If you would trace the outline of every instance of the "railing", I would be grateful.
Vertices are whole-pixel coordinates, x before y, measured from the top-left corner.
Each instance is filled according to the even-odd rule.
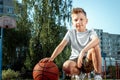
[[[105,59],[104,64],[105,65],[101,67],[103,67],[102,75],[104,79],[120,79],[120,60],[110,61],[106,61]],[[108,66],[109,65],[106,65],[107,62],[114,63],[115,63],[113,66],[112,64]]]

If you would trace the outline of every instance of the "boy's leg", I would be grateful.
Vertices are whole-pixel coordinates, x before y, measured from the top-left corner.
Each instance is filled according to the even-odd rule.
[[[64,62],[63,66],[63,70],[64,70],[66,74],[71,75],[76,75],[80,74],[80,71],[77,67],[77,63],[76,62],[71,60],[68,60]]]
[[[97,55],[97,59],[98,63],[97,62],[98,67],[96,71],[99,73],[103,72],[102,71],[101,66],[102,68],[102,59],[101,54],[101,50],[98,44],[95,48],[95,53],[97,53],[96,57]]]
[[[101,53],[99,52],[101,52],[98,44],[96,47],[89,50],[88,53],[87,58],[90,60],[92,60],[95,72],[96,73],[100,74],[101,72],[101,60],[102,62],[101,57]]]
[[[94,79],[95,80],[102,80],[101,73],[101,66],[102,62],[101,58],[101,54],[100,51],[101,53],[100,48],[98,44],[97,46],[89,50],[88,53],[87,57],[90,61],[91,59],[94,67],[95,74]]]

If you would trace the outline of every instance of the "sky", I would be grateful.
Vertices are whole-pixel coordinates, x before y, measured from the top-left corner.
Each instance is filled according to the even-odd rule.
[[[93,28],[98,29],[103,29],[103,32],[107,32],[111,34],[120,34],[120,0],[73,0],[73,7],[79,7],[83,8],[86,12],[87,13],[88,21],[87,28],[89,29]]]
[[[79,7],[83,8],[86,12],[87,13],[88,21],[87,28],[90,29],[94,28],[95,29],[101,29],[104,31],[102,32],[107,32],[111,34],[120,34],[120,27],[119,29],[120,25],[120,0],[71,0],[74,2],[72,3],[73,7]],[[68,28],[71,28],[70,24],[68,22],[67,25],[68,23]],[[22,1],[20,0],[19,0],[17,1]]]

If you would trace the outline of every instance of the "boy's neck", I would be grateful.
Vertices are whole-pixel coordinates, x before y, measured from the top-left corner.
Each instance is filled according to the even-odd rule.
[[[75,30],[78,32],[86,32],[88,30],[86,29],[82,30]]]

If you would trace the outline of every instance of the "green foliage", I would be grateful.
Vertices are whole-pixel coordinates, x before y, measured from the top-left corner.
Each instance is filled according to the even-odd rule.
[[[62,66],[65,61],[69,58],[71,52],[70,47],[67,46],[64,50],[55,60],[56,63],[60,70],[61,68],[62,70]]]
[[[12,64],[15,64],[16,61],[23,62],[21,68],[21,70],[24,66],[24,69],[32,70],[35,64],[40,60],[45,57],[50,57],[52,53],[56,47],[60,42],[64,36],[67,31],[66,26],[66,21],[70,21],[70,13],[72,5],[72,0],[22,0],[22,3],[20,4],[16,1],[18,0],[14,0],[15,4],[15,10],[16,16],[17,26],[15,29],[9,30],[5,30],[4,41],[4,47],[3,64],[4,66]],[[68,57],[70,52],[70,48],[66,47],[66,48],[55,60],[56,63],[59,67],[60,68],[62,64]],[[16,49],[19,49],[19,51],[16,51]],[[15,65],[14,67],[16,67]]]
[[[4,66],[10,63],[12,59],[13,60],[14,59],[16,55],[15,52],[15,45],[17,44],[12,44],[16,41],[14,37],[13,39],[14,36],[12,35],[16,34],[15,30],[13,29],[4,29],[4,33],[3,44],[3,58],[2,63],[3,61],[3,66]]]
[[[35,11],[31,13],[33,14],[32,18],[34,22],[33,23],[33,28],[31,29],[33,33],[32,34],[32,39],[31,37],[30,42],[29,49],[30,49],[31,61],[34,63],[30,64],[34,66],[39,60],[40,60],[45,57],[50,57],[56,46],[59,44],[66,32],[67,31],[66,26],[65,24],[67,20],[70,21],[70,11],[72,6],[71,5],[72,0],[42,0],[33,0],[28,3],[32,3],[34,4],[30,4],[31,9],[32,9]],[[60,64],[57,65],[62,65],[62,62],[56,62]],[[59,57],[55,60],[60,60]],[[61,58],[64,55],[60,55]],[[64,61],[65,57],[63,60]]]
[[[6,70],[2,70],[2,80],[10,80],[18,78],[16,79],[18,79],[20,75],[20,73],[16,71],[16,72],[13,70],[10,69]]]
[[[17,3],[16,0],[14,0],[15,2],[15,13],[17,16],[15,18],[17,25],[17,27],[13,29],[4,29],[4,33],[3,46],[3,68],[6,68],[6,65],[14,65],[17,59],[19,62],[23,62],[24,63],[26,56],[26,54],[29,54],[28,48],[29,44],[29,40],[31,36],[31,32],[30,30],[32,23],[28,18],[27,9],[26,5],[23,5],[23,6]],[[13,70],[16,66],[12,66]],[[21,69],[23,65],[22,63],[21,67]],[[19,49],[19,51],[15,50],[18,49]]]
[[[42,58],[43,58],[44,54],[42,52],[42,47],[39,40],[39,39],[40,38],[35,36],[31,38],[30,41],[30,46],[29,44],[30,48],[29,49],[31,54],[27,56],[27,58],[25,64],[28,68],[29,66],[29,69],[32,69],[37,62]],[[31,63],[32,63],[32,64],[31,65]]]

